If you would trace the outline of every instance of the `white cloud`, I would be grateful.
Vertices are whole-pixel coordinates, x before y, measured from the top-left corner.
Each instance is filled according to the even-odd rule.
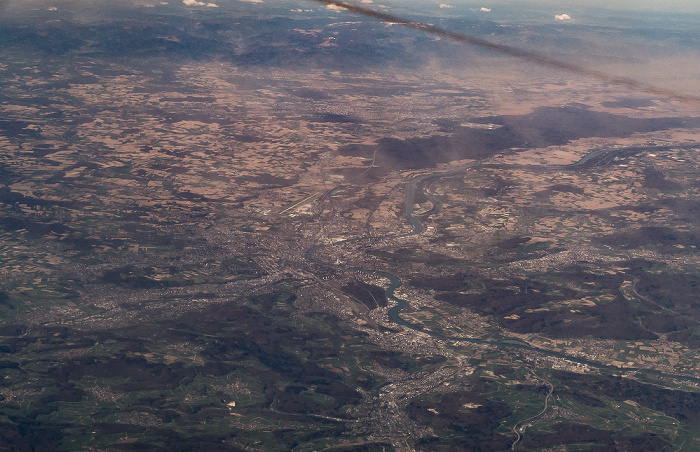
[[[338,11],[345,10],[347,9],[343,7],[338,5],[333,4],[330,4],[326,5],[327,10],[328,9]]]
[[[481,12],[491,12],[491,9],[490,8],[482,7],[480,9]]]
[[[262,0],[239,0],[239,1],[251,3],[256,3],[260,4],[265,2]]]
[[[183,0],[183,3],[187,6],[200,6],[213,7],[217,7],[219,6],[213,3],[207,3],[196,0]]]
[[[442,8],[453,8],[453,6],[448,4],[440,4],[439,7]]]
[[[57,7],[52,6],[47,8],[49,9],[47,10],[52,11],[56,11],[57,9]]]
[[[572,18],[567,14],[562,14],[560,15],[555,15],[555,19],[561,21],[572,20]]]
[[[373,0],[361,0],[361,3],[369,4],[373,3]]]

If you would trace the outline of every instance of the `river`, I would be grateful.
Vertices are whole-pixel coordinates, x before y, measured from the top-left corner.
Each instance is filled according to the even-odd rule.
[[[389,279],[389,285],[385,291],[387,298],[396,304],[388,310],[388,316],[391,321],[404,327],[427,334],[439,340],[489,345],[499,348],[519,349],[535,352],[546,356],[563,359],[618,374],[642,374],[700,383],[700,378],[691,376],[670,374],[652,369],[635,368],[629,367],[621,368],[566,354],[536,347],[515,339],[508,341],[489,340],[477,338],[444,335],[424,328],[423,326],[410,323],[401,318],[400,312],[408,306],[408,301],[396,297],[395,292],[403,283],[397,275],[385,271],[368,269],[324,262],[315,258],[314,254],[321,249],[353,242],[378,240],[386,238],[397,238],[418,235],[425,231],[425,227],[418,217],[414,215],[413,208],[416,190],[420,189],[433,205],[428,214],[440,209],[440,201],[426,190],[429,184],[437,180],[462,174],[478,166],[506,168],[510,165],[485,165],[482,160],[472,164],[448,171],[417,176],[406,183],[405,194],[405,215],[412,228],[409,233],[372,237],[368,236],[344,240],[326,245],[315,245],[307,250],[305,259],[317,264],[341,267]],[[669,146],[660,146],[648,147],[636,146],[613,149],[598,149],[592,151],[578,161],[569,165],[536,166],[539,169],[552,171],[559,170],[579,170],[609,165],[620,157],[629,156],[646,151],[660,152],[673,148]],[[516,164],[511,167],[522,167]]]

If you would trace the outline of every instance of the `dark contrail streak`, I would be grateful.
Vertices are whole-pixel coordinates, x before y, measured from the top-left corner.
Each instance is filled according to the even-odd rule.
[[[607,73],[572,64],[506,45],[498,44],[466,34],[454,32],[430,25],[405,19],[399,17],[345,2],[332,0],[312,0],[327,5],[334,5],[348,10],[357,13],[384,21],[395,23],[460,42],[480,47],[542,65],[580,75],[598,79],[613,84],[618,85],[684,102],[700,103],[700,97],[671,90],[642,82],[631,78],[615,76]]]

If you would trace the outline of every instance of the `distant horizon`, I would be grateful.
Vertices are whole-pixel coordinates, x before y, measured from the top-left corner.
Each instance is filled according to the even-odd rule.
[[[542,1],[525,0],[518,3],[521,4],[531,4],[541,6],[551,6],[563,10],[570,8],[574,8],[578,9],[583,8],[601,8],[611,10],[622,10],[646,12],[675,12],[677,13],[688,12],[700,13],[700,3],[693,0],[669,0],[661,4],[657,1],[653,0],[641,0],[637,1],[629,0],[619,0],[614,2],[610,2],[602,0],[593,0],[585,2],[571,0],[555,1],[550,0]],[[455,6],[464,4],[477,5],[488,8],[497,5],[501,5],[512,8],[514,6],[511,2],[500,0],[488,0],[481,2],[470,0],[465,1],[461,0],[453,0],[444,2],[432,1],[432,3],[443,3]],[[424,0],[413,0],[418,3],[429,3]]]
[[[569,8],[577,9],[600,8],[611,10],[620,10],[650,12],[687,12],[700,13],[700,3],[694,0],[671,0],[661,3],[655,0],[619,0],[615,2],[610,2],[602,0],[593,0],[586,2],[567,0],[558,1],[548,0],[523,0],[515,4],[511,2],[502,0],[486,0],[482,1],[470,0],[433,0],[385,1],[381,2],[377,1],[346,0],[350,3],[369,5],[406,6],[420,4],[425,6],[432,5],[446,9],[464,6],[483,8],[501,7],[516,8],[521,5],[534,5],[562,10]],[[10,5],[16,7],[20,4],[33,8],[43,4],[47,7],[56,7],[66,3],[87,3],[94,7],[99,5],[100,1],[90,0],[0,0],[0,8],[6,7]],[[247,0],[220,0],[216,3],[222,5],[240,3],[254,3],[260,6],[271,5],[279,5],[280,1],[264,0],[253,1]],[[105,1],[101,2],[108,6],[113,7],[120,3],[124,6],[147,6],[147,1],[124,0],[117,2]],[[171,6],[182,4],[181,0],[167,1]],[[161,2],[152,2],[156,5]]]

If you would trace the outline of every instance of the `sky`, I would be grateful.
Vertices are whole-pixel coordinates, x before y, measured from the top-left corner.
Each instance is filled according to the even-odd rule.
[[[526,0],[486,0],[482,1],[468,0],[392,0],[386,1],[358,0],[354,3],[371,4],[386,4],[425,5],[475,6],[489,8],[494,6],[503,7],[512,7],[516,4],[526,4],[557,7],[561,9],[572,8],[580,9],[593,7],[619,10],[642,11],[687,12],[700,12],[700,1],[694,0],[561,0],[540,0],[536,1]],[[14,6],[29,5],[33,6],[43,3],[59,6],[67,0],[0,0],[0,6],[10,4]],[[217,3],[228,3],[245,2],[262,4],[267,3],[273,3],[277,0],[221,0]],[[111,4],[127,2],[108,0],[80,0],[93,6],[100,3]],[[168,3],[179,3],[179,0],[173,0]]]
[[[550,6],[564,10],[568,8],[580,9],[591,8],[598,8],[633,11],[687,12],[696,12],[700,13],[700,1],[694,0],[583,0],[548,0],[530,1],[488,0],[481,2],[458,0],[441,0],[437,3],[446,3],[454,5],[458,5],[465,4],[474,5],[478,4],[485,7],[499,6],[500,7],[512,7],[514,3],[523,4],[531,4],[541,6]],[[417,3],[429,3],[424,0],[413,0]]]

